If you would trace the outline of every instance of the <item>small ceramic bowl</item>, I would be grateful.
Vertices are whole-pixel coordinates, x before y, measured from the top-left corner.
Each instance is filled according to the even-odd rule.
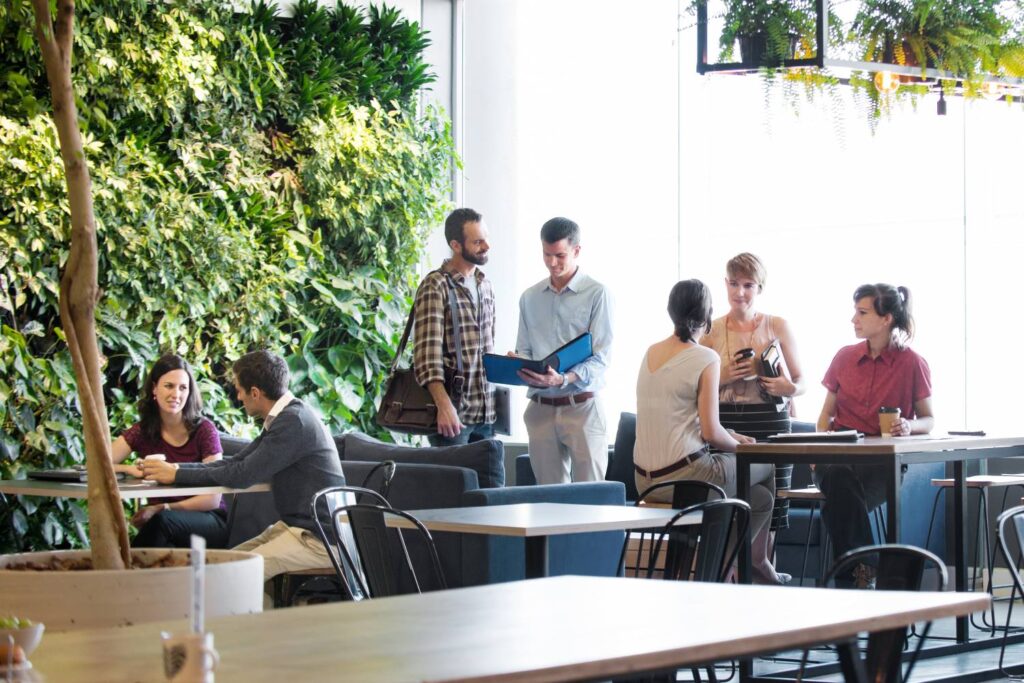
[[[16,629],[0,629],[0,643],[9,643],[8,636],[13,637],[14,643],[22,648],[25,654],[26,658],[36,649],[42,637],[44,630],[44,624],[40,623],[36,623],[28,627]],[[6,662],[0,662],[0,666],[6,664]]]

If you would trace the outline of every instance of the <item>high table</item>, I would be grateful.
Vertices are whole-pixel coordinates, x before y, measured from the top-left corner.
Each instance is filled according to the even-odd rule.
[[[856,646],[857,633],[903,627],[911,623],[985,610],[990,602],[988,594],[878,592],[802,589],[800,600],[788,599],[788,590],[769,587],[635,579],[566,576],[465,588],[349,603],[339,603],[212,619],[207,624],[220,654],[217,683],[321,680],[400,683],[404,681],[551,681],[603,679],[640,672],[691,666],[807,646],[835,643],[859,662]],[[31,658],[36,671],[48,681],[128,683],[162,681],[160,630],[180,632],[188,627],[181,622],[47,634]],[[855,665],[848,670],[848,680],[859,680]]]
[[[527,579],[548,576],[548,540],[551,535],[650,528],[666,525],[680,511],[666,508],[649,508],[619,505],[596,505],[553,503],[520,503],[520,504],[415,510],[409,512],[430,531],[469,533],[521,537],[525,538],[525,575]],[[700,512],[687,515],[678,521],[679,524],[700,524]],[[388,525],[407,528],[412,526],[408,521],[397,517],[388,517]]]
[[[967,591],[967,514],[965,476],[965,463],[996,458],[1024,456],[1024,436],[991,436],[977,437],[916,435],[904,437],[867,437],[855,442],[814,443],[800,442],[741,444],[737,450],[737,495],[749,501],[750,465],[755,463],[862,464],[884,465],[888,469],[886,534],[888,543],[900,542],[900,487],[903,464],[953,462],[954,532],[955,590]],[[740,579],[748,583],[750,579],[750,546],[748,542],[740,545]],[[968,639],[968,621],[965,616],[957,619],[957,641],[964,644]]]
[[[163,485],[132,479],[118,481],[118,489],[120,497],[125,500],[146,498],[185,497],[208,494],[237,494],[270,491],[270,485],[263,483],[242,489],[216,486],[183,486]],[[86,483],[48,481],[26,479],[22,480],[0,480],[0,493],[6,494],[35,496],[57,498],[87,498],[87,487]]]

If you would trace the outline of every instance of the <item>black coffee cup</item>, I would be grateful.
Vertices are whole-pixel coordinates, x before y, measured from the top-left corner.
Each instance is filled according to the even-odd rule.
[[[736,363],[738,363],[754,357],[755,353],[754,349],[749,347],[738,350],[734,355],[734,359]],[[757,374],[756,371],[752,375],[742,378],[746,381],[751,381],[757,379]]]

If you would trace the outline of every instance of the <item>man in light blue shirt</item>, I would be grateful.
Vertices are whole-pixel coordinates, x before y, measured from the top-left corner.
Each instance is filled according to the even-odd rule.
[[[557,371],[550,367],[542,374],[523,369],[519,375],[531,386],[528,392],[529,403],[524,416],[529,438],[530,461],[538,483],[545,484],[603,480],[607,464],[607,433],[603,407],[597,392],[604,386],[612,339],[610,295],[605,287],[580,271],[576,262],[580,251],[580,228],[570,219],[558,217],[545,222],[541,231],[544,262],[551,276],[527,289],[520,298],[520,313],[516,353],[527,358],[542,358],[587,331],[592,335],[593,356],[575,366]]]

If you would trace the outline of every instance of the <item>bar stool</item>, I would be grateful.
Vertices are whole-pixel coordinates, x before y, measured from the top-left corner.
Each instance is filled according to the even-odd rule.
[[[988,517],[987,493],[990,488],[1004,488],[1003,498],[1000,510],[1005,510],[1007,496],[1011,487],[1018,486],[1024,487],[1024,474],[986,475],[967,476],[965,483],[968,491],[974,490],[978,492],[977,516],[984,545],[984,569],[983,580],[992,599],[990,610],[982,618],[982,626],[974,622],[974,614],[970,615],[972,624],[980,630],[989,630],[993,636],[997,628],[994,605],[997,599],[994,595],[993,572],[995,549],[992,545]],[[926,543],[927,548],[935,520],[940,494],[954,486],[954,479],[931,479],[931,485],[938,487],[933,504]],[[976,588],[978,579],[980,546],[976,539],[974,561],[971,579],[972,589]],[[1001,588],[1010,587],[1014,584],[997,586]],[[991,624],[986,622],[987,617],[991,617]],[[1004,601],[1009,598],[997,598]]]
[[[777,492],[777,497],[808,502],[810,510],[803,557],[799,577],[795,584],[801,587],[806,571],[806,563],[809,556],[810,541],[816,512],[820,514],[820,509],[825,500],[825,495],[814,485],[806,488],[782,490]],[[826,528],[822,522],[820,535],[821,541],[821,547],[819,559],[819,576],[823,576],[824,570],[827,566],[831,541]],[[885,520],[881,513],[881,507],[872,510],[876,536],[881,544],[886,541],[886,535]]]

